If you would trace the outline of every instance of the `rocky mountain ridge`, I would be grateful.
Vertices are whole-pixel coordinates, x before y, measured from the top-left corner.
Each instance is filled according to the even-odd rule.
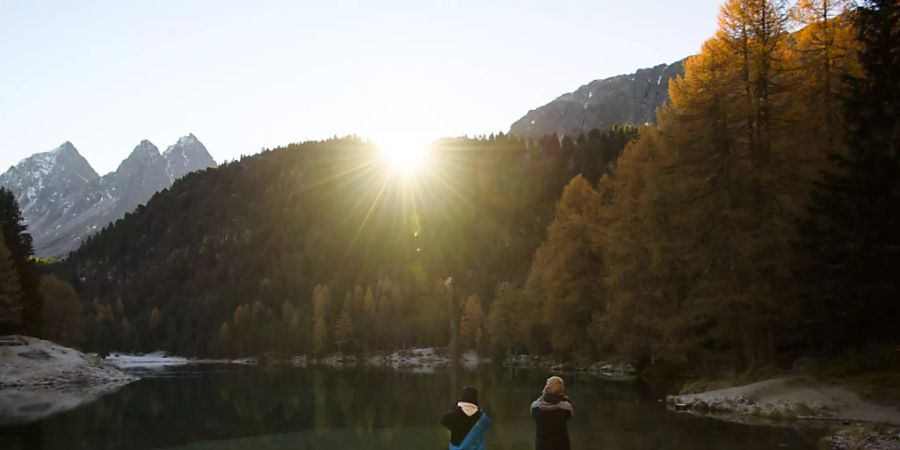
[[[684,73],[683,59],[670,64],[661,64],[651,68],[640,69],[633,73],[593,81],[572,92],[564,94],[552,101],[529,112],[511,125],[510,134],[533,139],[551,134],[575,136],[585,133],[594,128],[605,130],[616,124],[640,125],[655,121],[655,110],[668,101],[668,81]]]
[[[38,257],[62,257],[79,245],[84,239],[151,198],[154,193],[171,185],[174,181],[190,172],[217,166],[205,147],[194,135],[190,134],[181,138],[163,153],[148,140],[142,140],[116,170],[100,177],[70,141],[50,151],[34,154],[11,167],[0,176],[0,185],[11,190],[17,199],[34,241],[35,252]]]

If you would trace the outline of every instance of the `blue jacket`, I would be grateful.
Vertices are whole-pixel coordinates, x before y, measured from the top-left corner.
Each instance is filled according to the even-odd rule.
[[[449,450],[485,450],[484,434],[490,427],[492,422],[487,414],[482,413],[482,415],[459,445],[449,444]]]

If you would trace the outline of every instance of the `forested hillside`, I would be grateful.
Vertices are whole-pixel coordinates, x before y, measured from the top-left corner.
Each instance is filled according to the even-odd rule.
[[[97,350],[151,350],[159,348],[186,354],[253,354],[266,350],[313,352],[388,349],[411,345],[447,345],[460,331],[461,321],[469,326],[462,339],[476,346],[485,343],[481,321],[499,279],[522,283],[565,183],[581,171],[595,182],[608,171],[627,142],[638,134],[636,128],[618,128],[605,132],[594,131],[573,141],[550,136],[536,143],[500,135],[479,139],[448,139],[435,144],[428,166],[419,174],[404,176],[384,164],[375,146],[355,138],[289,145],[184,178],[143,206],[90,239],[65,262],[65,272],[76,287],[87,309],[88,347]],[[459,318],[465,309],[470,318]]]
[[[730,0],[721,9],[719,30],[685,66],[685,75],[669,84],[671,104],[658,113],[658,127],[643,129],[640,138],[625,149],[613,177],[595,186],[577,177],[566,187],[522,293],[499,297],[492,308],[546,329],[538,341],[547,339],[556,353],[591,352],[601,355],[620,355],[636,361],[704,364],[727,361],[743,369],[777,364],[800,354],[833,354],[841,349],[880,344],[889,360],[900,331],[900,159],[898,155],[900,96],[898,3],[880,0],[850,12],[847,2],[806,1],[787,11],[779,2]],[[507,346],[533,345],[535,334],[527,329],[503,338]],[[788,28],[806,26],[794,35]]]

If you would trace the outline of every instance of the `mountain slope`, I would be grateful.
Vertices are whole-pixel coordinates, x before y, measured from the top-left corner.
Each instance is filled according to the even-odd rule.
[[[577,173],[596,172],[599,178],[635,133],[635,129],[590,133],[591,138],[565,146],[553,139],[535,144],[507,136],[479,140],[457,139],[438,142],[424,171],[408,178],[391,171],[372,144],[351,138],[290,145],[185,177],[86,242],[65,260],[58,273],[72,281],[82,299],[97,299],[87,308],[88,347],[96,351],[161,349],[180,354],[246,355],[271,349],[309,352],[312,315],[323,314],[322,329],[331,330],[340,310],[349,303],[361,343],[386,349],[412,345],[447,345],[452,306],[473,293],[488,301],[500,281],[522,283],[564,185]],[[367,310],[381,316],[377,328],[361,311],[364,293],[371,290]],[[320,292],[320,308],[312,308],[314,292]]]
[[[166,163],[166,173],[171,180],[175,180],[193,171],[216,166],[216,163],[210,155],[205,147],[193,134],[188,134],[190,135],[179,138],[177,142],[166,150],[162,156]]]
[[[0,175],[0,185],[10,189],[17,198],[34,241],[36,255],[40,257],[53,257],[64,256],[88,236],[145,202],[156,192],[171,185],[173,181],[192,171],[216,166],[214,161],[197,138],[192,135],[181,138],[163,156],[153,144],[145,140],[140,143],[115,171],[100,177],[69,141],[54,150],[30,156]]]
[[[641,69],[632,74],[622,75],[604,79],[596,80],[529,112],[512,124],[509,132],[514,135],[533,139],[552,134],[575,136],[586,133],[593,128],[604,130],[616,124],[640,125],[654,121],[656,108],[668,101],[668,80],[683,74],[683,59],[669,65],[663,64],[647,69]]]

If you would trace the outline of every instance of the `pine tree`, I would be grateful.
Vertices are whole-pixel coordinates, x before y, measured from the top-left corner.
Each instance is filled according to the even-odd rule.
[[[361,327],[360,325],[363,351],[368,351],[374,348],[376,340],[375,331],[376,309],[376,304],[373,291],[371,287],[367,287],[362,301],[361,314]]]
[[[247,342],[250,334],[251,320],[251,312],[247,305],[241,304],[236,307],[233,313],[232,320],[233,325],[232,338],[233,342],[236,343],[236,350],[239,356],[246,356],[250,347]]]
[[[151,311],[148,321],[148,330],[155,331],[159,329],[160,323],[162,319],[162,315],[160,311],[156,306]]]
[[[465,349],[474,350],[478,350],[481,344],[483,335],[484,315],[481,302],[478,296],[473,294],[467,297],[463,309],[460,321],[460,326],[459,337]]]
[[[22,309],[23,311],[21,286],[18,273],[12,260],[10,252],[7,248],[2,234],[0,234],[0,335],[14,333],[21,329],[22,323]]]
[[[39,283],[32,258],[33,254],[32,237],[28,233],[21,211],[12,192],[6,188],[0,187],[0,232],[3,238],[19,277],[21,287],[23,308],[22,310],[23,332],[35,336],[40,336],[41,328],[41,308],[42,300],[40,294]]]
[[[845,87],[844,78],[858,72],[855,54],[857,47],[853,32],[849,0],[799,0],[790,13],[795,23],[804,28],[796,32],[796,43],[790,58],[797,71],[796,101],[792,106],[796,107],[794,126],[799,141],[795,151],[804,153],[804,164],[796,168],[798,173],[806,172],[816,177],[826,162],[827,155],[838,151],[843,147],[845,126],[841,100]]]
[[[312,335],[312,350],[315,355],[322,355],[327,350],[328,340],[328,333],[326,324],[328,319],[327,316],[331,296],[329,287],[326,285],[318,285],[314,287],[313,298]]]
[[[335,341],[338,351],[342,352],[351,351],[355,345],[356,340],[353,320],[352,315],[352,298],[348,297],[345,302],[335,324],[335,328],[334,333]]]
[[[521,312],[518,307],[521,303],[521,292],[508,283],[501,283],[496,291],[494,300],[491,305],[487,321],[487,330],[492,345],[509,356],[516,345],[524,341],[519,335],[517,326]]]
[[[601,202],[598,194],[580,174],[572,179],[565,188],[557,204],[555,218],[549,226],[547,239],[536,251],[526,286],[527,293],[540,301],[542,312],[550,333],[550,340],[553,350],[563,355],[573,350],[576,345],[585,343],[587,327],[594,311],[602,310],[602,259],[599,247],[599,235]]]
[[[628,145],[618,162],[614,177],[600,186],[611,198],[606,216],[607,226],[603,228],[604,268],[607,306],[603,313],[596,313],[588,331],[600,355],[619,355],[638,362],[652,364],[659,360],[681,363],[697,355],[697,345],[684,330],[698,326],[680,310],[684,302],[685,279],[681,271],[682,263],[672,245],[675,238],[670,221],[673,214],[664,201],[665,195],[672,187],[664,175],[666,168],[661,165],[662,136],[656,129],[643,129],[639,140]]]
[[[845,114],[849,127],[846,152],[832,154],[833,165],[813,195],[809,218],[800,225],[803,235],[800,246],[808,252],[807,264],[800,272],[811,288],[806,310],[826,348],[832,351],[839,344],[858,344],[870,338],[898,338],[897,322],[900,317],[900,206],[900,80],[900,6],[892,0],[870,0],[853,12],[861,50],[858,56],[863,76],[849,78],[850,91],[845,104]]]
[[[43,327],[42,336],[47,339],[66,346],[77,347],[84,341],[83,328],[83,314],[80,299],[72,286],[55,275],[46,275],[41,278],[40,288],[42,296],[45,300],[42,310],[43,317],[41,322]]]
[[[218,356],[227,356],[231,355],[231,333],[230,328],[227,322],[222,322],[217,333],[214,348],[214,353]]]

